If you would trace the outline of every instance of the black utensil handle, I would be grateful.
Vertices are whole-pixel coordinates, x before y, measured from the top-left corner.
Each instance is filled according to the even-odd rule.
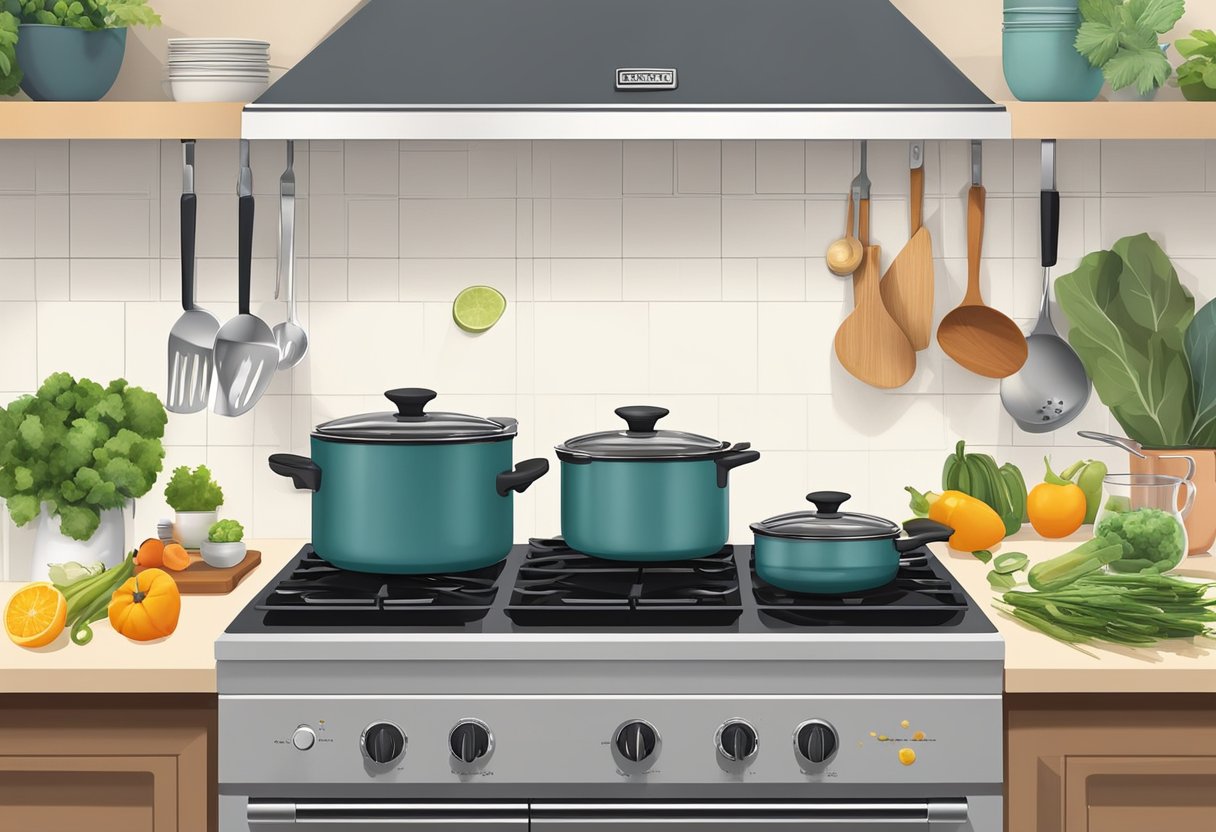
[[[818,491],[806,495],[806,500],[814,504],[819,515],[829,517],[838,514],[840,507],[851,498],[851,494],[838,491]]]
[[[1040,198],[1041,228],[1041,252],[1042,264],[1045,268],[1055,266],[1058,260],[1058,249],[1060,218],[1060,193],[1055,190],[1042,190]]]
[[[947,541],[954,533],[954,529],[948,526],[932,520],[922,518],[910,521],[904,524],[904,530],[908,533],[908,537],[895,540],[895,548],[902,554],[918,548],[928,543]]]
[[[670,411],[666,408],[651,406],[624,406],[615,409],[614,413],[627,422],[629,433],[638,434],[650,434],[655,432],[655,427],[659,419],[669,415]]]
[[[505,497],[509,492],[523,493],[529,486],[547,473],[550,467],[547,459],[541,458],[535,458],[519,462],[513,471],[504,471],[496,476],[496,488],[499,495]]]
[[[717,484],[719,488],[725,488],[729,480],[729,473],[732,469],[755,462],[760,458],[759,452],[750,449],[750,443],[741,443],[733,448],[727,453],[716,460],[717,472]]]
[[[254,222],[254,199],[252,195],[239,196],[238,227],[238,310],[241,315],[250,314],[251,274],[251,268]]]
[[[194,293],[196,245],[197,199],[194,193],[183,193],[180,199],[181,250],[180,254],[182,274],[181,285],[183,311],[191,311],[194,307]]]
[[[386,391],[385,395],[398,409],[398,419],[403,420],[422,419],[425,414],[425,405],[437,397],[436,391],[424,388],[398,388]]]
[[[290,478],[297,489],[319,492],[322,474],[321,469],[309,458],[292,454],[277,453],[269,456],[268,461],[270,469],[275,473]]]

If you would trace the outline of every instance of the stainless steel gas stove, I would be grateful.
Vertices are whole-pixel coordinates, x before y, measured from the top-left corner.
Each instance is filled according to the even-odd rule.
[[[595,560],[563,548],[559,540],[516,546],[505,563],[484,571],[445,576],[374,576],[337,571],[306,547],[242,612],[218,641],[220,830],[485,830],[636,830],[823,828],[996,832],[1002,826],[1002,641],[990,622],[927,550],[906,559],[893,585],[846,599],[796,596],[767,585],[751,569],[751,547],[735,546],[696,561],[639,566]]]

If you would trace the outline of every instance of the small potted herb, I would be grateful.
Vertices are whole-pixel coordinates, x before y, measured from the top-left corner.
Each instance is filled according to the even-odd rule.
[[[71,101],[95,101],[103,97],[113,84],[121,68],[125,52],[127,27],[135,25],[159,26],[162,20],[147,4],[147,0],[0,0],[0,94],[15,95],[19,87],[34,100]]]
[[[211,471],[203,464],[192,470],[187,466],[181,466],[175,469],[165,489],[165,500],[175,511],[174,536],[186,549],[199,549],[206,538],[210,528],[217,520],[217,508],[223,504],[224,497],[222,489],[212,478]]]
[[[237,520],[225,519],[218,521],[211,525],[201,547],[201,556],[205,563],[216,568],[227,568],[239,565],[246,555],[246,545],[243,541],[244,528]]]
[[[1177,40],[1175,44],[1178,51],[1187,60],[1177,68],[1177,83],[1185,99],[1193,101],[1216,101],[1216,32],[1210,30],[1193,30],[1190,37]]]
[[[1109,100],[1152,100],[1171,74],[1172,69],[1165,54],[1168,44],[1159,44],[1158,35],[1167,33],[1174,27],[1185,11],[1185,0],[1080,0],[1079,7],[1083,21],[1078,31],[1075,43],[1076,49],[1096,68],[1100,68],[1110,87]]]

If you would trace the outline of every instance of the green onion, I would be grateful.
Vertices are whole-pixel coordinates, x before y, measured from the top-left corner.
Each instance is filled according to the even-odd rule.
[[[1027,566],[1029,559],[1026,554],[1019,552],[1010,552],[1001,554],[995,558],[992,564],[994,571],[1000,574],[1007,575],[1022,570]]]

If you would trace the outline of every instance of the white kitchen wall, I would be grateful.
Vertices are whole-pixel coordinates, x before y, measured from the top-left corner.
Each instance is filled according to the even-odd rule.
[[[851,284],[828,273],[821,254],[844,226],[845,196],[858,152],[851,143],[750,142],[391,143],[317,142],[297,147],[300,313],[310,332],[310,354],[300,366],[279,376],[254,413],[235,420],[204,414],[169,417],[166,465],[208,463],[226,490],[224,514],[243,520],[254,537],[307,537],[310,499],[267,470],[264,459],[275,450],[307,453],[310,427],[335,416],[384,407],[383,389],[427,385],[441,392],[435,407],[520,418],[516,458],[547,454],[566,436],[615,426],[614,406],[652,402],[672,409],[665,425],[753,443],[764,459],[732,475],[732,539],[749,540],[748,523],[799,506],[808,490],[839,487],[856,495],[850,507],[903,519],[907,515],[905,485],[935,486],[945,454],[959,438],[1023,466],[1031,482],[1041,475],[1041,456],[1120,458],[1076,439],[1075,430],[1115,428],[1097,399],[1075,425],[1056,434],[1024,435],[1002,411],[996,382],[968,374],[931,346],[907,388],[889,393],[867,388],[843,372],[832,358],[832,334],[851,306]],[[181,153],[179,142],[0,142],[0,403],[35,389],[43,377],[59,369],[105,381],[118,375],[163,394],[167,333],[180,311],[178,205]],[[1061,275],[1085,254],[1126,234],[1149,231],[1161,241],[1201,301],[1216,291],[1216,143],[1075,142],[1060,147]],[[1038,144],[986,143],[987,227],[983,273],[988,301],[1027,324],[1037,312],[1041,275],[1038,259]],[[198,146],[198,300],[222,320],[235,313],[236,143],[204,142]],[[926,215],[938,260],[938,317],[960,300],[966,273],[965,195],[970,179],[966,143],[928,145]],[[284,304],[274,301],[278,177],[285,159],[282,143],[255,143],[254,311],[273,324],[284,316]],[[873,237],[888,263],[907,239],[905,144],[872,143]],[[509,310],[494,330],[467,336],[451,322],[450,303],[461,287],[492,284],[508,297]],[[559,478],[556,471],[517,500],[517,538],[558,533]],[[32,532],[4,525],[4,576],[23,579]],[[157,488],[139,504],[133,534],[144,538],[168,511]]]

